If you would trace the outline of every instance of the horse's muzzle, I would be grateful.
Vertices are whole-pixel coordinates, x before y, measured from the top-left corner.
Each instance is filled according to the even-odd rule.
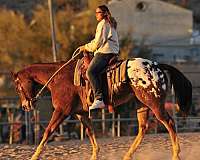
[[[23,105],[22,108],[24,111],[28,112],[32,109],[31,108],[25,105]]]
[[[35,108],[34,105],[35,105],[34,102],[30,101],[26,101],[25,103],[22,103],[22,109],[27,112],[28,112],[34,109]]]

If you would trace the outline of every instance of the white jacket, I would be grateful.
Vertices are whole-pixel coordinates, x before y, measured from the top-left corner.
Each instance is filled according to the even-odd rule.
[[[117,32],[114,28],[110,26],[110,24],[103,19],[103,20],[100,21],[97,26],[95,37],[90,43],[86,44],[85,45],[85,49],[89,51],[90,52],[94,52],[94,54],[98,53],[102,53],[104,54],[109,53],[113,53],[118,54],[119,52],[119,45]]]

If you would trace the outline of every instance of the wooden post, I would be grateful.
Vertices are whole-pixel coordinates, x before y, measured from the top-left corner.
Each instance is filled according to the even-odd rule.
[[[104,136],[105,134],[105,109],[102,109],[102,132]]]
[[[8,117],[9,129],[10,127],[9,134],[9,144],[12,144],[13,143],[13,139],[14,133],[13,135],[14,129],[14,125],[13,127],[14,123],[14,111],[11,110],[15,108],[13,105],[14,104],[4,104],[0,107],[7,109],[6,110]]]
[[[120,137],[120,114],[118,114],[117,127],[117,136]]]
[[[174,104],[173,111],[173,118],[175,123],[175,127],[176,133],[178,132],[177,123],[176,111],[175,106],[175,99],[174,88],[172,84],[171,95],[172,93],[172,103]]]
[[[50,21],[51,29],[52,43],[53,55],[53,59],[55,63],[57,60],[57,51],[56,38],[55,27],[54,16],[54,12],[52,4],[52,0],[48,0],[49,9],[50,15]]]
[[[40,132],[40,127],[39,120],[40,122],[39,117],[39,111],[38,110],[34,110],[35,123],[34,128],[35,135],[34,139],[35,141],[35,145],[39,144],[39,137],[40,139],[39,135],[40,136],[39,130]]]
[[[61,137],[62,136],[64,135],[63,124],[60,124],[59,127]]]
[[[10,124],[9,138],[9,144],[12,144],[13,142],[13,127],[14,119],[14,115],[11,110],[12,109],[7,108],[8,117],[8,121]]]
[[[81,124],[81,129],[80,127],[81,131],[81,141],[85,140],[84,139],[84,127],[82,123]]]
[[[32,128],[32,124],[31,115],[32,112],[28,112],[28,133],[29,139],[28,143],[30,144],[35,143],[31,140],[33,140]]]
[[[115,137],[115,113],[113,111],[112,116],[112,137]]]
[[[29,132],[28,125],[28,114],[29,113],[25,112],[25,120],[26,134],[26,144],[28,144],[29,137],[28,130]]]

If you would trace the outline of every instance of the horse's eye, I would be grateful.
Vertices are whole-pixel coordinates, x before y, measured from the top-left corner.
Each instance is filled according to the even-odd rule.
[[[22,90],[21,86],[17,85],[19,86],[16,86],[16,91],[21,92],[19,91],[23,91]]]

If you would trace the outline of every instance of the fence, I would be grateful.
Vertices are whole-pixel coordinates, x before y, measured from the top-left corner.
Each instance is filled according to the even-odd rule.
[[[5,136],[2,136],[2,132],[5,132],[3,128],[7,128],[7,138],[5,142],[10,144],[15,143],[15,137],[20,132],[23,140],[28,144],[35,143],[33,144],[38,144],[40,140],[45,128],[48,123],[48,120],[41,119],[44,118],[43,111],[39,110],[35,110],[29,113],[20,111],[20,113],[16,114],[20,110],[20,106],[17,104],[18,98],[16,97],[4,97],[0,99],[0,105],[1,103],[0,109],[3,108],[7,117],[5,117],[6,121],[2,121],[0,115],[0,141],[5,140]],[[120,137],[121,136],[131,136],[137,134],[137,120],[136,116],[132,118],[123,117],[123,114],[108,114],[106,110],[102,110],[102,112],[97,119],[92,119],[97,136],[112,136],[112,137],[116,136]],[[67,137],[72,137],[79,138],[83,141],[85,134],[83,127],[78,120],[68,119],[63,122],[60,126],[56,133],[58,136],[66,138]],[[177,117],[173,109],[173,116],[176,123],[176,132],[186,132],[200,131],[200,117],[188,117],[186,120],[182,117]],[[151,127],[148,133],[152,133],[165,132],[163,128],[157,122],[152,116],[150,119]],[[193,95],[193,98],[199,97],[199,86],[194,86],[194,90],[198,90]],[[193,74],[198,77],[199,72],[188,72],[185,74]],[[174,102],[173,93],[172,91],[172,95],[170,98],[171,102]],[[45,102],[51,98],[49,97],[44,97],[43,99]],[[66,129],[67,126],[71,126],[71,128]],[[71,130],[75,130],[77,132],[72,132]]]
[[[48,121],[40,121],[39,116],[40,118],[40,113],[37,109],[32,112],[25,112],[24,121],[18,122],[14,122],[14,113],[10,110],[15,108],[9,107],[11,108],[7,108],[8,117],[8,122],[0,122],[0,126],[9,126],[9,139],[8,143],[11,144],[13,143],[14,136],[17,132],[16,129],[17,125],[24,126],[24,130],[20,132],[25,132],[25,144],[38,144],[44,131],[45,127],[48,123]],[[104,117],[108,116],[105,110],[102,110],[101,117],[97,119],[92,119],[93,124],[95,129],[95,133],[97,133],[97,136],[110,136],[115,137],[137,135],[137,118],[124,118],[119,114],[109,114],[109,119]],[[176,123],[176,132],[193,132],[200,131],[200,117],[189,117],[185,118],[181,117],[176,117],[175,115],[174,119]],[[66,119],[56,132],[57,136],[55,137],[61,137],[67,139],[70,137],[69,132],[64,129],[67,125],[72,124],[73,127],[72,130],[76,130],[76,132],[72,132],[73,138],[80,138],[82,141],[85,137],[85,133],[83,127],[78,120]],[[151,116],[149,120],[150,123],[148,133],[153,133],[153,134],[167,131]],[[31,117],[33,115],[34,119],[33,121]]]

